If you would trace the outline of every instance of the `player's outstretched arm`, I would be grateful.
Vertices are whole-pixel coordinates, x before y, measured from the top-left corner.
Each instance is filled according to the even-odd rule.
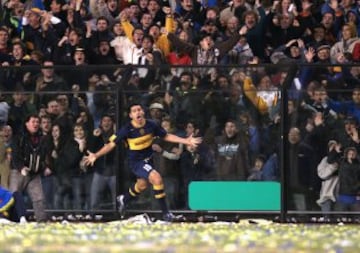
[[[87,153],[88,155],[84,157],[85,161],[85,164],[88,166],[93,166],[93,165],[98,158],[108,153],[116,147],[116,145],[114,142],[110,142],[106,144],[100,149],[100,150],[95,153],[93,153],[88,150]]]
[[[186,145],[192,146],[193,147],[197,147],[202,141],[202,137],[193,137],[193,135],[191,135],[186,138],[184,138],[171,134],[168,133],[164,138],[164,140],[169,142],[180,143]]]

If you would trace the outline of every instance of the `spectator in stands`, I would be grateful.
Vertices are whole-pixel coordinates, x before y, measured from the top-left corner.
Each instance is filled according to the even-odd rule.
[[[6,29],[9,36],[8,39],[11,37],[12,38],[20,38],[23,31],[22,22],[23,17],[25,12],[25,5],[20,1],[8,1],[2,6],[3,8],[3,19],[1,23],[5,25],[4,28]],[[1,53],[6,53],[5,51]]]
[[[86,18],[81,15],[83,8],[82,0],[76,1],[75,6],[71,4],[66,6],[67,10],[66,14],[66,18],[62,20],[66,23],[68,29],[72,30],[77,29],[83,33],[86,31],[86,23],[85,19]],[[85,8],[87,9],[86,5]]]
[[[95,50],[94,54],[90,56],[90,63],[92,64],[105,65],[114,65],[119,63],[116,59],[115,54],[112,47],[111,48],[110,43],[108,39],[100,39],[96,49]],[[102,73],[106,73],[109,79],[112,75],[112,71],[104,71],[103,69]]]
[[[354,23],[352,24],[356,25],[357,31],[358,36],[360,33],[360,19],[359,12],[358,10],[353,8],[353,6],[350,7],[352,8],[345,12],[346,16],[345,17],[345,22]]]
[[[215,125],[215,131],[218,135],[222,129],[225,122],[229,117],[230,112],[228,104],[229,102],[230,89],[230,85],[228,76],[224,74],[220,74],[209,90],[204,97],[202,101],[204,108],[208,108],[204,112],[204,122],[209,124],[205,124],[205,128],[210,127],[213,118]]]
[[[86,154],[86,150],[91,146],[91,141],[90,143],[91,136],[87,136],[87,134],[82,124],[75,123],[73,130],[71,138],[66,142],[64,152],[64,157],[66,166],[69,170],[71,177],[72,186],[73,202],[73,208],[77,210],[90,210],[90,194],[91,184],[93,176],[93,169],[85,165],[83,156]]]
[[[325,26],[321,23],[317,24],[316,24],[310,28],[307,28],[311,30],[311,35],[307,36],[305,36],[304,41],[304,42],[306,45],[306,47],[311,47],[317,50],[320,46],[327,45],[330,47],[333,43],[333,41],[330,41],[326,40],[325,33],[326,35],[326,30]]]
[[[328,104],[330,109],[331,109],[337,113],[341,113],[347,116],[351,116],[355,118],[359,123],[360,121],[360,111],[359,107],[360,103],[360,86],[359,88],[358,86],[353,89],[352,94],[352,100],[344,101],[339,101],[331,99],[328,99]]]
[[[67,94],[58,94],[55,98],[58,104],[58,110],[59,112],[56,117],[53,121],[55,123],[59,123],[62,127],[63,131],[65,131],[65,133],[70,133],[74,124],[76,115],[75,114],[70,106],[70,103],[69,98]]]
[[[359,184],[358,184],[360,176],[358,153],[357,148],[353,147],[348,147],[344,149],[344,159],[340,161],[339,170],[339,194],[336,203],[336,210],[344,212],[345,211],[360,211],[360,204],[358,198],[357,198],[359,190]]]
[[[173,33],[169,33],[168,37],[173,46],[177,48],[180,52],[189,53],[192,60],[192,64],[197,65],[213,65],[219,63],[229,50],[231,50],[238,41],[239,40],[241,31],[228,40],[223,42],[215,42],[209,33],[203,32],[199,34],[198,39],[198,45],[186,42],[180,39]],[[208,71],[203,69],[199,71],[203,74]]]
[[[151,36],[154,41],[154,46],[156,46],[157,50],[161,50],[160,51],[164,56],[168,55],[168,54],[170,50],[170,44],[168,40],[166,35],[161,32],[163,28],[156,24],[152,24],[149,29],[149,36]]]
[[[349,147],[354,147],[360,150],[359,132],[358,127],[358,122],[356,118],[354,117],[348,116],[350,117],[346,117],[343,121],[343,126],[338,128],[334,130],[333,135],[334,139],[338,140],[338,143],[341,144],[342,148],[345,149]]]
[[[26,49],[24,44],[20,40],[15,40],[12,45],[11,54],[7,55],[0,56],[3,60],[1,65],[4,67],[11,66],[15,66],[19,67],[29,65],[37,65],[26,53]],[[3,84],[3,89],[9,91],[13,91],[17,89],[22,89],[27,86],[22,83],[28,82],[26,81],[31,78],[34,70],[10,69],[8,69],[1,73],[5,74]]]
[[[72,28],[74,29],[68,29],[65,35],[61,38],[57,44],[57,45],[54,50],[54,63],[60,65],[69,65],[73,63],[74,61],[73,57],[75,52],[76,48],[80,46],[82,39],[82,32],[81,30],[77,28]]]
[[[88,53],[86,53],[86,48],[85,48],[81,46],[77,46],[72,57],[75,67],[71,68],[70,72],[66,73],[68,74],[67,79],[67,83],[71,84],[71,88],[73,92],[77,94],[80,91],[84,91],[88,90],[88,81],[90,76],[90,72],[88,68],[86,66],[88,65],[89,59]],[[99,68],[99,72],[101,72],[102,68],[100,66]]]
[[[242,22],[243,24],[240,29],[240,35],[245,35],[250,46],[255,56],[260,59],[264,59],[265,49],[265,36],[266,26],[267,20],[264,8],[261,6],[260,2],[256,1],[256,5],[257,11],[250,10],[245,12],[243,16]]]
[[[289,156],[286,160],[286,165],[288,169],[287,174],[287,179],[289,190],[288,198],[289,210],[297,210],[304,211],[313,209],[315,202],[314,198],[318,196],[314,191],[314,183],[317,176],[316,169],[316,165],[314,161],[314,152],[313,148],[301,140],[301,133],[299,129],[293,126],[288,133],[289,149],[288,154]]]
[[[276,14],[284,15],[288,15],[290,14],[295,16],[295,18],[298,14],[297,8],[295,2],[291,0],[281,0],[274,6]]]
[[[4,95],[0,93],[0,126],[1,126],[5,125],[8,121],[8,116],[10,107],[7,101],[6,100]]]
[[[167,57],[170,51],[170,43],[167,36],[166,32],[162,32],[163,27],[164,27],[167,32],[174,32],[175,30],[175,23],[173,15],[170,8],[168,7],[163,7],[162,11],[166,16],[165,21],[165,25],[163,26],[159,26],[158,24],[152,24],[149,29],[149,35],[153,37],[155,45],[162,53],[164,57]]]
[[[276,150],[276,152],[272,153],[266,161],[262,169],[262,177],[263,181],[280,181],[280,175],[279,156],[278,154]]]
[[[66,4],[65,0],[51,0],[50,3],[49,8],[47,8],[50,13],[54,16],[62,20],[65,20],[67,15],[66,10],[69,7],[64,5]]]
[[[179,203],[185,203],[185,208],[188,208],[188,193],[189,185],[191,181],[214,180],[214,166],[216,162],[213,151],[206,144],[201,144],[195,148],[188,146],[184,147],[180,156],[180,161],[179,159],[182,180],[181,185],[182,191],[180,196],[184,199]],[[199,124],[192,120],[186,121],[185,128],[186,136],[200,136],[200,131]]]
[[[56,119],[59,115],[60,111],[59,110],[59,104],[56,98],[52,98],[46,105],[45,110],[46,108],[46,115],[47,115],[51,118],[52,124],[54,124]]]
[[[109,24],[112,25],[114,23],[114,19],[116,19],[120,13],[119,2],[115,0],[109,0],[107,1],[98,1],[99,8],[99,12],[100,16],[104,16],[109,20]],[[106,8],[104,5],[105,2]]]
[[[139,60],[139,56],[141,55],[142,48],[141,48],[144,35],[144,31],[140,28],[136,28],[136,27],[132,30],[129,26],[130,24],[128,20],[128,16],[126,12],[121,12],[120,14],[121,24],[124,30],[126,36],[117,37],[116,43],[115,45],[113,41],[113,46],[115,46],[115,52],[118,59],[122,59],[124,64],[132,64],[137,65]],[[125,28],[127,24],[128,28]]]
[[[276,49],[277,48],[295,39],[296,40],[301,38],[305,31],[305,27],[303,26],[296,20],[294,15],[290,13],[291,14],[280,14],[276,16],[273,16],[272,20],[269,25],[269,31],[271,38],[269,38],[272,48]]]
[[[37,93],[36,98],[35,96],[36,102],[37,107],[42,104],[47,104],[50,98],[55,96],[52,94],[38,94],[41,92],[51,92],[64,91],[68,91],[69,89],[68,85],[62,77],[55,73],[54,67],[54,63],[52,60],[46,59],[42,66],[41,73],[33,77],[30,82],[30,87],[34,87],[34,89]]]
[[[113,40],[115,40],[117,36],[123,36],[125,35],[122,25],[121,27],[121,23],[120,20],[117,20],[113,25],[111,29],[112,34],[113,38]],[[113,46],[112,44],[111,46]]]
[[[124,51],[123,46],[124,48],[124,43],[122,43],[126,38],[126,36],[123,28],[121,24],[121,22],[118,22],[114,24],[113,30],[117,29],[117,32],[113,32],[114,39],[110,41],[110,43],[111,47],[115,50],[114,51],[116,58],[119,63],[123,63],[123,57]]]
[[[263,172],[262,170],[264,166],[266,159],[265,161],[265,156],[261,155],[258,155],[255,159],[253,166],[250,170],[247,179],[247,181],[262,181],[263,179]]]
[[[339,166],[339,159],[341,155],[341,145],[334,140],[330,140],[328,144],[328,155],[324,157],[318,165],[317,169],[318,175],[322,180],[322,182],[319,199],[317,200],[317,204],[320,205],[322,212],[326,213],[335,210],[335,205],[338,193],[339,181],[338,172]],[[328,213],[324,215],[328,217]]]
[[[90,199],[91,197],[91,209],[94,210],[104,208],[106,203],[106,192],[110,192],[110,200],[111,204],[109,207],[115,208],[116,188],[116,153],[117,153],[116,149],[106,155],[100,158],[95,162],[94,167],[94,174],[91,186]],[[93,147],[89,147],[89,150],[94,151],[99,150],[104,144],[108,143],[111,137],[114,133],[115,125],[114,119],[109,115],[103,115],[100,123],[99,127],[94,130],[93,133],[94,136]]]
[[[153,24],[153,16],[148,12],[143,12],[140,17],[140,22],[138,28],[142,29],[144,33],[146,33],[148,34],[150,26]]]
[[[174,15],[178,22],[184,24],[185,22],[189,24],[187,25],[194,26],[195,30],[199,30],[198,17],[198,13],[200,13],[201,4],[197,1],[191,0],[181,0],[179,5],[176,6]]]
[[[247,1],[241,0],[236,0],[234,1],[222,10],[220,11],[219,18],[222,27],[226,27],[226,25],[230,18],[234,17],[234,16],[238,18],[239,20],[242,19],[243,15],[246,11],[252,10],[253,8]]]
[[[174,80],[174,84],[176,85],[174,92],[170,91],[166,92],[164,98],[165,106],[168,110],[171,118],[175,119],[176,124],[176,128],[180,129],[183,128],[183,124],[191,119],[202,119],[202,109],[201,98],[196,91],[196,88],[194,84],[195,80],[194,75],[190,72],[185,71],[181,73],[179,78]]]
[[[322,18],[320,22],[325,28],[325,40],[332,45],[337,41],[338,34],[340,30],[341,26],[341,17],[339,18],[334,14],[334,10],[328,10],[322,13]],[[332,3],[337,4],[335,1],[331,1]]]
[[[180,175],[181,171],[178,165],[178,161],[182,152],[183,145],[179,144],[176,144],[159,140],[155,140],[151,147],[155,151],[154,156],[154,164],[161,174],[163,178],[165,187],[165,192],[167,196],[168,205],[170,209],[174,209],[178,208],[179,195],[180,189]],[[169,133],[175,134],[176,130],[173,125],[173,123],[169,117],[164,117],[159,124]]]
[[[8,28],[3,26],[1,27],[0,28],[0,54],[8,54],[10,52],[9,39],[10,38]]]
[[[254,60],[255,59],[254,55],[250,46],[247,42],[246,36],[241,36],[239,40],[232,50],[229,51],[227,55],[223,60],[222,62],[224,62],[227,64],[251,64]]]
[[[216,21],[212,19],[206,19],[202,27],[201,26],[200,32],[204,32],[209,34],[213,39],[215,41],[222,41],[220,32],[216,25]],[[238,31],[237,29],[236,33]]]
[[[22,131],[22,128],[24,123],[24,119],[25,119],[27,115],[36,113],[37,110],[35,106],[31,103],[27,101],[27,95],[23,92],[20,90],[16,91],[12,94],[12,99],[8,106],[10,106],[8,116],[8,124],[14,129],[14,133],[15,135]]]
[[[47,215],[45,211],[45,203],[44,194],[42,189],[40,176],[43,170],[47,169],[46,159],[47,147],[43,137],[40,131],[40,118],[36,115],[29,115],[26,119],[24,132],[16,136],[15,137],[12,148],[12,155],[10,177],[10,185],[9,190],[12,192],[22,192],[26,190],[31,199],[36,219],[39,223],[47,220]]]
[[[165,24],[165,14],[162,10],[161,7],[167,3],[165,2],[163,3],[157,0],[149,0],[148,3],[147,7],[147,11],[152,17],[152,23],[160,26],[164,26]]]
[[[23,26],[24,31],[23,40],[26,44],[28,50],[39,50],[45,54],[46,56],[51,57],[53,52],[54,45],[56,45],[57,40],[61,34],[62,37],[64,30],[61,20],[55,17],[50,13],[41,10],[37,8],[33,8],[25,11],[23,23],[27,24]]]
[[[324,63],[324,64],[328,63],[329,65],[330,61],[330,46],[327,44],[322,44],[324,45],[319,45],[316,49],[316,59],[315,61],[319,63]]]
[[[237,16],[232,16],[227,20],[224,31],[221,32],[221,40],[225,41],[226,40],[228,39],[239,31],[240,25],[239,18],[235,17]]]
[[[238,131],[235,121],[231,119],[226,121],[223,134],[221,136],[217,136],[215,140],[214,146],[216,165],[215,164],[216,175],[217,180],[246,180],[248,173],[249,169],[248,150],[246,138],[242,132]]]
[[[285,44],[275,49],[271,55],[270,58],[273,63],[286,63],[299,62],[297,63],[307,62],[306,53],[307,55],[308,49],[311,53],[312,58],[315,54],[315,50],[311,48],[307,49],[302,39],[292,39]]]
[[[244,87],[243,87],[245,95],[252,103],[258,110],[262,114],[268,114],[270,118],[273,118],[280,109],[279,106],[279,90],[272,82],[269,76],[265,74],[259,77],[259,83],[255,85],[252,83],[252,79],[249,77],[246,78],[244,82]]]
[[[36,64],[41,65],[42,65],[44,59],[44,55],[41,51],[37,50],[33,50],[30,54],[31,61],[32,59]]]
[[[167,62],[171,65],[190,65],[192,64],[192,60],[188,52],[180,51],[177,47],[173,46],[171,51],[167,56]],[[186,31],[182,30],[180,30],[177,34],[177,35],[181,41],[182,40],[185,42],[189,42],[189,37]],[[174,76],[179,76],[182,71],[182,69],[178,67],[174,68],[172,68],[171,71]]]
[[[96,23],[96,30],[90,30],[92,31],[87,30],[86,39],[89,40],[90,50],[95,50],[98,46],[100,41],[105,40],[109,41],[113,39],[110,30],[109,22],[107,18],[103,16],[101,16],[97,18]]]
[[[53,169],[50,164],[48,160],[49,167],[45,168],[41,175],[41,182],[44,194],[46,206],[49,210],[54,208],[53,202],[54,196],[56,189],[54,172]],[[52,125],[51,118],[48,116],[44,116],[40,118],[40,129],[45,139],[46,139],[45,142],[48,143],[51,138],[51,129]]]
[[[148,6],[149,0],[141,0],[137,1],[133,1],[129,2],[128,6],[129,8],[128,12],[129,16],[130,19],[129,19],[134,26],[139,25],[140,20],[141,16],[142,13],[147,12],[147,8]]]
[[[146,12],[149,1],[150,0],[139,0],[137,4],[138,5],[138,9],[139,9],[137,14],[139,15],[143,12]],[[134,2],[133,0],[132,2]],[[131,4],[130,6],[132,6]]]
[[[164,107],[162,103],[158,102],[154,102],[150,104],[149,109],[149,114],[150,118],[156,122],[156,123],[161,124],[162,120],[164,116]]]
[[[229,97],[226,101],[226,103],[225,108],[229,108],[226,110],[228,111],[226,114],[228,118],[237,118],[238,115],[243,112],[249,110],[249,101],[247,101],[245,96],[243,90],[242,86],[237,82],[239,81],[234,81],[232,80],[230,84],[229,91]],[[232,77],[236,76],[235,72],[232,76]]]
[[[40,128],[43,134],[43,135],[48,136],[50,136],[51,135],[52,121],[49,115],[43,115],[42,117],[41,115],[40,122]]]
[[[340,41],[335,43],[331,48],[330,55],[332,64],[333,63],[347,63],[352,61],[352,53],[355,45],[360,42],[360,40],[357,34],[356,26],[352,23],[347,23],[342,26],[341,38]]]
[[[55,209],[72,209],[71,201],[72,195],[72,190],[71,173],[70,169],[66,166],[67,164],[65,160],[64,152],[65,145],[67,140],[60,125],[55,123],[52,126],[50,136],[52,137],[48,139],[48,148],[47,158],[49,162],[49,166],[52,172],[55,177],[55,191],[53,197],[53,204]]]
[[[142,42],[142,53],[140,57],[139,56],[139,60],[138,64],[141,65],[147,66],[147,68],[139,68],[138,71],[139,75],[141,78],[145,77],[152,72],[157,73],[159,69],[158,69],[161,65],[165,63],[163,56],[160,50],[155,47],[154,44],[154,38],[149,35],[144,35]]]
[[[87,108],[83,107],[84,108],[81,108],[79,112],[75,121],[76,124],[82,124],[84,128],[87,133],[92,133],[94,130],[94,121],[92,116]],[[101,125],[101,122],[100,123]]]
[[[0,185],[4,188],[9,189],[10,170],[10,166],[12,149],[11,149],[13,133],[12,135],[12,128],[8,125],[6,125],[1,127],[0,132]]]

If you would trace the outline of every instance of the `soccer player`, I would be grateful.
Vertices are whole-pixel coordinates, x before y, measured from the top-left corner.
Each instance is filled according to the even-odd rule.
[[[188,145],[195,147],[202,142],[202,138],[190,136],[186,138],[182,138],[166,132],[163,128],[153,121],[145,118],[145,112],[140,104],[135,103],[130,105],[128,110],[130,121],[117,131],[117,133],[109,138],[109,142],[102,147],[101,149],[94,153],[89,151],[85,159],[87,165],[93,165],[97,158],[106,154],[115,148],[122,140],[126,142],[128,150],[129,166],[137,179],[134,185],[132,185],[126,193],[117,197],[119,208],[119,213],[123,213],[127,204],[138,196],[147,188],[148,182],[153,186],[154,196],[159,202],[163,215],[163,220],[171,222],[176,220],[176,216],[169,211],[166,203],[164,187],[162,177],[159,173],[153,166],[152,155],[153,155],[152,144],[155,137],[163,138],[166,141]]]
[[[16,192],[12,193],[6,189],[0,186],[0,219],[4,218],[5,219],[15,222],[26,223],[25,212],[26,212],[25,208],[25,204],[21,193],[20,192]]]

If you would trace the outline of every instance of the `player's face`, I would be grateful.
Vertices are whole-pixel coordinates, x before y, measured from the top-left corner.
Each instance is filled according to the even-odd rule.
[[[139,122],[143,121],[144,117],[144,112],[141,106],[139,105],[135,105],[133,106],[132,106],[130,110],[129,117],[133,120]]]

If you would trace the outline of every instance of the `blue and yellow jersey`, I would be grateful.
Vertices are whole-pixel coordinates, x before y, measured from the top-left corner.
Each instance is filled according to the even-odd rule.
[[[155,137],[163,138],[167,134],[166,130],[151,120],[146,120],[144,126],[136,126],[134,123],[130,122],[125,125],[117,131],[117,133],[110,137],[109,141],[114,142],[119,145],[121,141],[125,141],[128,149],[129,162],[134,161],[147,159],[151,157],[153,153],[152,146],[153,141]]]
[[[14,203],[14,200],[11,192],[5,189],[0,186],[0,214],[1,212],[4,216],[8,216],[8,214],[7,212],[11,207]]]

